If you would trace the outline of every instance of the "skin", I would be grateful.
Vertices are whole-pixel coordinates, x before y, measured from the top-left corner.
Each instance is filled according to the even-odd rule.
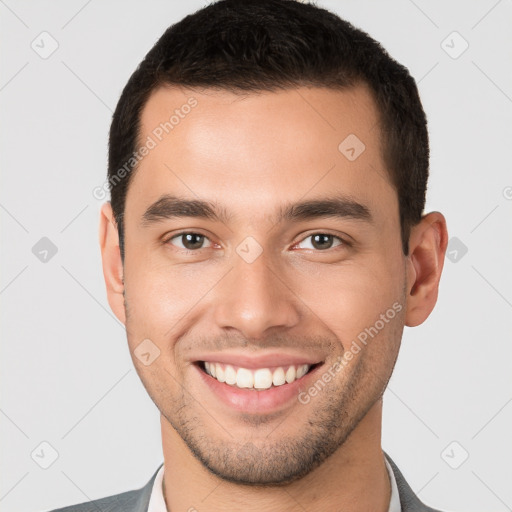
[[[418,326],[429,316],[436,302],[448,237],[445,218],[438,212],[427,213],[411,231],[409,256],[402,253],[397,194],[389,180],[382,157],[376,107],[366,86],[360,85],[344,92],[315,87],[236,95],[230,92],[166,87],[153,92],[141,115],[141,141],[193,95],[198,105],[142,159],[130,185],[125,207],[125,262],[121,261],[118,233],[109,202],[102,206],[100,240],[109,305],[125,326],[132,359],[143,384],[161,413],[165,498],[169,510],[235,510],[298,511],[367,510],[387,512],[391,491],[381,446],[382,394],[396,362],[404,326]],[[396,302],[403,307],[307,405],[294,400],[274,413],[243,414],[223,405],[198,377],[194,361],[207,352],[238,351],[244,354],[260,354],[271,348],[318,358],[327,368],[348,351],[359,333],[376,322]],[[292,202],[329,197],[346,193],[370,209],[373,223],[347,218],[322,218],[275,223],[278,208]],[[164,194],[215,202],[231,216],[227,222],[194,218],[176,218],[143,225],[143,213]],[[352,132],[366,145],[358,159],[350,162],[337,147]],[[248,235],[258,241],[263,253],[249,264],[235,250]],[[143,339],[150,339],[161,353],[148,367],[133,354]],[[206,236],[202,247],[186,251],[183,238],[171,236],[184,230]],[[313,245],[312,234],[333,234],[332,247]]]

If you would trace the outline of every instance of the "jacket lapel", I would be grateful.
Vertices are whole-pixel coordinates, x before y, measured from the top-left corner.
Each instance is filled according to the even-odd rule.
[[[394,473],[399,493],[402,512],[440,512],[427,506],[420,501],[406,481],[404,477],[396,465],[388,455],[384,451],[384,454],[390,465]]]
[[[158,472],[164,463],[162,463],[156,470],[151,478],[145,486],[138,491],[137,499],[135,500],[130,508],[123,509],[127,512],[147,512],[152,491],[155,479]]]

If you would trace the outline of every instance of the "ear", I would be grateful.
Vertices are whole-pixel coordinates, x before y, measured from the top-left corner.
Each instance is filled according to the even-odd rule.
[[[100,216],[99,235],[99,241],[101,250],[103,273],[106,286],[108,301],[111,308],[118,319],[125,325],[125,312],[124,303],[123,264],[121,258],[120,252],[118,230],[113,214],[110,201],[102,205]]]
[[[432,212],[423,216],[421,221],[411,229],[409,244],[409,255],[406,260],[407,272],[407,292],[405,325],[412,327],[419,325],[425,321],[432,311],[437,301],[439,284],[443,267],[448,240],[448,236],[445,217],[439,212]]]

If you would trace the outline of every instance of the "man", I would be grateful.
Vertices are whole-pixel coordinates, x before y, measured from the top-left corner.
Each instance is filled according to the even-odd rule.
[[[109,177],[111,200],[102,209],[99,234],[109,305],[125,326],[133,362],[145,387],[160,412],[164,462],[142,489],[60,510],[158,511],[350,511],[401,512],[433,510],[420,502],[381,445],[382,397],[398,354],[404,325],[416,326],[424,322],[435,306],[447,242],[446,221],[440,212],[423,213],[428,175],[428,139],[426,121],[414,80],[372,38],[324,9],[294,0],[221,0],[204,8],[168,29],[147,55],[125,87],[114,115],[110,134]]]

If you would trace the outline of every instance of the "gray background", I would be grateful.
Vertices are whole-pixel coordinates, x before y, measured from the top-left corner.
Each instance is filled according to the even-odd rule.
[[[205,4],[200,1],[28,1],[0,0],[1,67],[0,86],[2,257],[0,285],[2,339],[0,424],[2,449],[0,503],[1,510],[38,511],[96,498],[143,486],[163,460],[160,439],[159,416],[133,369],[122,327],[109,310],[104,289],[97,238],[98,213],[101,203],[91,192],[105,181],[108,125],[123,85],[144,55],[168,25]],[[512,390],[511,377],[512,272],[512,178],[510,158],[512,139],[512,1],[451,1],[401,0],[385,1],[326,1],[318,1],[373,35],[416,77],[430,124],[432,154],[427,209],[445,213],[451,239],[436,309],[422,326],[406,329],[401,354],[385,398],[383,444],[420,497],[431,505],[454,511],[512,511]],[[41,467],[52,462],[53,449],[59,456],[46,470]],[[57,51],[48,56],[54,41],[58,43]]]

